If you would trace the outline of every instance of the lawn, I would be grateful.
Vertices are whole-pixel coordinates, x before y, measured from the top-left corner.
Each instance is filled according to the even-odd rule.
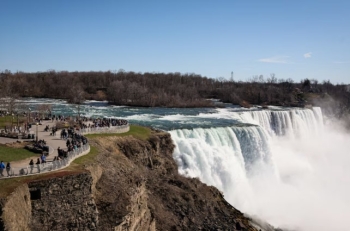
[[[90,146],[90,152],[87,154],[74,160],[68,167],[62,170],[52,172],[48,172],[43,174],[33,175],[22,177],[20,177],[5,179],[0,180],[0,198],[3,198],[7,196],[12,192],[20,185],[31,181],[38,180],[42,180],[51,178],[56,177],[61,177],[74,174],[78,174],[83,172],[85,171],[83,165],[86,164],[92,163],[94,158],[98,153],[98,151],[96,147],[92,146]]]
[[[0,180],[0,199],[5,197],[21,184],[40,179],[41,180],[50,178],[55,177],[61,177],[67,175],[80,173],[86,171],[84,169],[84,165],[92,163],[94,161],[94,157],[98,155],[98,151],[97,147],[90,145],[90,152],[87,154],[74,160],[67,168],[54,172],[50,172],[42,174],[16,178],[4,179]],[[151,129],[144,127],[136,125],[130,125],[130,129],[129,132],[120,134],[118,133],[113,133],[91,134],[85,136],[91,138],[97,137],[118,136],[122,137],[125,136],[133,136],[140,139],[144,140],[148,139],[151,133]],[[5,162],[9,161],[13,161],[23,159],[38,155],[24,149],[12,148],[0,145],[0,158]]]
[[[9,147],[5,145],[0,144],[0,160],[1,160],[5,162],[9,162],[21,160],[32,157],[39,157],[39,155],[29,151],[23,148],[17,148]]]
[[[94,146],[90,145],[90,152],[87,154],[76,159],[71,163],[73,163],[81,165],[91,163],[93,160],[96,155],[97,157],[98,152],[97,148]]]
[[[6,116],[2,117],[1,115],[0,120],[0,128],[5,128],[5,126],[11,126],[12,120],[11,116]]]
[[[10,116],[0,116],[0,129],[4,129],[6,127],[4,126],[11,127],[11,125],[16,126],[17,126],[17,117],[15,116],[13,117],[9,115]],[[18,119],[18,123],[21,125],[22,123],[26,122],[27,117],[20,116]]]
[[[88,138],[102,137],[113,136],[118,136],[122,137],[126,136],[130,136],[130,135],[143,140],[147,140],[149,137],[151,133],[151,129],[149,128],[137,125],[130,125],[130,130],[126,133],[109,133],[93,134],[89,134],[85,136]]]

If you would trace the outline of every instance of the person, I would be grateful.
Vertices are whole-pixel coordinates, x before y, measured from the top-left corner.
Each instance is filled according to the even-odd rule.
[[[53,169],[55,169],[57,164],[56,161],[57,163],[57,157],[55,156],[52,162]]]
[[[30,169],[30,174],[32,174],[33,173],[34,163],[33,159],[31,159],[29,163]]]
[[[41,162],[42,164],[46,163],[46,157],[43,153],[41,156]]]
[[[37,158],[37,162],[36,162],[38,173],[40,173],[40,167],[41,161],[40,163],[40,158]]]
[[[67,148],[70,144],[70,140],[68,139],[67,139],[66,144]]]
[[[10,173],[11,168],[10,163],[9,161],[6,166],[6,170],[8,178],[11,174]]]
[[[3,175],[4,177],[3,172],[5,168],[5,166],[2,160],[0,163],[0,174],[2,177]]]

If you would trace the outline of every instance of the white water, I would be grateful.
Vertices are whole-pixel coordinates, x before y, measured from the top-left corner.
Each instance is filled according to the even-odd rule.
[[[255,124],[255,126],[229,127],[186,130],[175,130],[170,132],[176,145],[174,157],[178,164],[180,173],[192,177],[198,177],[207,184],[216,186],[223,192],[226,199],[234,206],[246,213],[257,216],[278,227],[291,229],[312,231],[317,230],[350,230],[348,222],[350,215],[350,136],[343,133],[338,129],[323,126],[322,112],[318,107],[311,110],[267,111],[225,112],[224,117],[230,116],[234,119],[240,118],[244,123]]]

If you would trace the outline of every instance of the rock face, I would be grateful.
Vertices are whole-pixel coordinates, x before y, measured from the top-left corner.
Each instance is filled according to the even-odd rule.
[[[174,145],[169,134],[164,132],[155,132],[147,142],[132,137],[122,138],[115,137],[99,138],[92,141],[93,145],[99,147],[100,153],[97,157],[95,165],[99,166],[104,170],[96,183],[96,202],[99,213],[99,226],[101,230],[224,230],[256,230],[242,214],[226,202],[221,194],[216,188],[207,186],[196,179],[186,178],[178,174],[177,166],[172,156]]]
[[[95,202],[92,196],[91,188],[92,182],[92,178],[90,174],[85,173],[57,178],[53,178],[43,181],[30,182],[28,185],[29,189],[32,209],[31,213],[32,217],[30,224],[31,230],[97,230],[98,217],[98,213]]]
[[[132,230],[148,231],[165,230],[243,230],[252,231],[257,229],[252,226],[247,218],[240,212],[227,203],[220,192],[216,188],[205,185],[197,179],[186,178],[178,174],[176,164],[172,157],[174,147],[169,133],[154,131],[148,141],[140,140],[133,137],[111,137],[95,138],[89,142],[100,150],[92,165],[85,166],[87,172],[70,174],[70,175],[30,182],[19,187],[2,203],[0,229],[3,224],[2,230],[113,230],[117,231]]]
[[[32,217],[31,214],[31,207],[30,194],[27,185],[23,184],[15,189],[15,190],[6,200],[2,200],[3,203],[1,203],[2,212],[0,230],[30,230],[30,222]]]

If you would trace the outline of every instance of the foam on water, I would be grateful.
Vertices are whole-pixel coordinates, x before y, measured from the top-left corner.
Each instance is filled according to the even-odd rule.
[[[127,116],[123,119],[132,120],[137,120],[135,121],[144,120],[148,120],[146,121],[152,120],[156,117],[155,116],[151,114],[138,114],[140,115],[135,115]]]
[[[170,132],[176,146],[174,157],[178,164],[180,173],[192,177],[199,177],[203,182],[217,187],[224,192],[225,198],[233,205],[249,214],[258,216],[277,226],[284,228],[300,230],[350,230],[346,220],[350,212],[350,200],[348,196],[350,192],[350,160],[348,140],[350,136],[336,130],[323,126],[323,118],[320,108],[311,109],[299,109],[255,111],[248,111],[218,110],[224,118],[230,116],[235,119],[239,118],[247,124],[256,124],[260,126],[240,126],[199,129],[201,128],[176,130]]]
[[[323,116],[320,108],[304,109],[273,107],[269,110],[233,108],[205,109],[182,109],[119,107],[100,105],[94,102],[87,102],[81,111],[82,115],[94,117],[114,117],[127,119],[132,123],[156,127],[165,130],[169,130],[176,145],[174,157],[178,164],[180,174],[192,177],[198,177],[204,182],[219,188],[230,203],[245,213],[258,216],[274,225],[291,229],[312,231],[345,230],[350,230],[347,220],[350,213],[350,154],[349,135],[341,132],[333,124],[331,128],[323,125]],[[60,100],[49,100],[33,99],[26,102],[32,110],[39,104],[46,102],[52,103],[54,114],[70,115],[77,112],[77,108]]]
[[[159,120],[177,121],[186,120],[190,119],[192,117],[180,114],[176,114],[174,115],[168,115],[160,117]]]

